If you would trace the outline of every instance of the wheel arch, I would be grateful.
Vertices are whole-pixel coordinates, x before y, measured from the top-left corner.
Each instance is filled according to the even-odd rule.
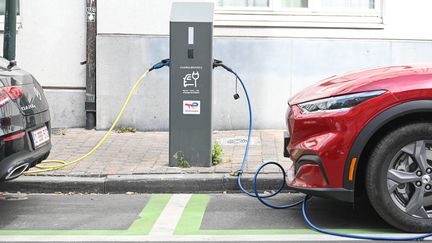
[[[432,100],[419,100],[415,101],[411,101],[396,105],[382,112],[373,118],[362,130],[356,138],[352,146],[345,162],[344,171],[344,188],[350,190],[354,190],[356,196],[361,195],[364,190],[363,184],[365,171],[369,155],[371,150],[381,137],[396,127],[414,121],[412,120],[420,121],[425,119],[432,122]],[[352,180],[349,180],[349,176],[352,158],[357,158],[357,162],[354,167]]]

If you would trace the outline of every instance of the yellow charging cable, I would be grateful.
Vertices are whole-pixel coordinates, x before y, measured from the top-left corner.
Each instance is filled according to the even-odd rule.
[[[115,127],[122,116],[128,105],[135,91],[141,82],[147,75],[151,70],[147,70],[136,82],[130,92],[124,104],[114,122],[110,128],[99,142],[86,154],[79,158],[69,162],[62,160],[44,160],[39,164],[35,166],[38,170],[31,170],[24,173],[25,174],[33,174],[50,171],[59,169],[81,161],[89,156],[97,150],[105,141],[109,135]],[[58,165],[43,165],[45,164],[49,164],[54,163]]]

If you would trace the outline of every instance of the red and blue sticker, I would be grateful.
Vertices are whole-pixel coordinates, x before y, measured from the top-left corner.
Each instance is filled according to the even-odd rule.
[[[200,114],[200,101],[198,100],[183,100],[183,114]]]

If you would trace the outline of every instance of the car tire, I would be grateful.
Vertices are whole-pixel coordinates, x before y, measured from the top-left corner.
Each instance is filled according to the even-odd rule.
[[[367,165],[365,181],[367,194],[372,205],[377,212],[386,222],[399,229],[408,232],[432,232],[432,206],[432,202],[424,201],[424,198],[431,199],[432,195],[432,124],[425,122],[420,122],[404,125],[390,132],[381,139],[374,148],[372,152]]]

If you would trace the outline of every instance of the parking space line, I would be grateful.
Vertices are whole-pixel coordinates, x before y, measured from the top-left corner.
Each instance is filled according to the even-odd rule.
[[[58,235],[81,236],[79,235],[88,236],[92,235],[96,236],[101,235],[108,236],[112,236],[116,235],[120,236],[125,235],[146,235],[150,232],[159,216],[169,201],[172,195],[164,194],[158,194],[150,196],[151,197],[145,206],[136,219],[127,230],[0,230],[0,236],[24,236],[28,235],[41,236]]]
[[[152,196],[147,204],[141,212],[138,217],[131,225],[127,231],[130,234],[146,235],[150,233],[156,222],[161,215],[164,209],[168,203],[172,195],[164,194],[166,195],[152,195]]]
[[[227,235],[301,235],[306,234],[323,235],[315,231],[307,228],[303,229],[251,229],[229,230],[201,230],[200,227],[211,196],[203,194],[194,194],[191,198],[186,206],[177,226],[174,233],[176,235],[220,235],[218,236]],[[397,231],[389,229],[335,229],[332,231],[348,234],[381,234],[398,233]]]
[[[198,194],[194,194],[190,199],[183,212],[182,216],[179,221],[175,229],[174,235],[191,235],[195,234],[200,231],[200,227],[207,207],[210,199],[210,195]]]
[[[153,227],[153,228],[149,234],[151,236],[168,236],[173,234],[185,208],[189,201],[192,195],[190,194],[174,194],[171,198],[160,215]]]

